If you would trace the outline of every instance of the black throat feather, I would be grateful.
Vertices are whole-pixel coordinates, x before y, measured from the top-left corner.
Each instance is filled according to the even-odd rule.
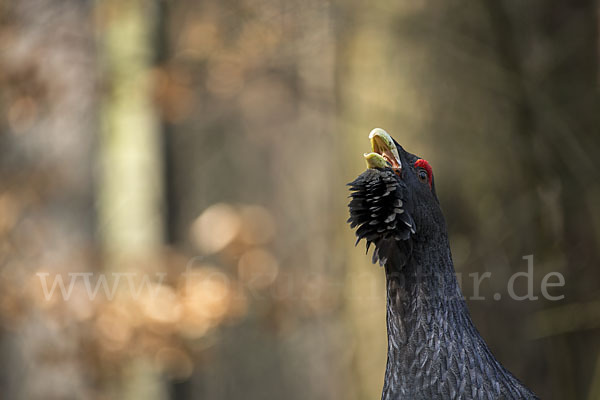
[[[373,244],[373,261],[385,267],[387,294],[388,357],[382,399],[537,399],[535,395],[530,391],[497,361],[473,324],[455,276],[445,222],[436,199],[426,207],[416,201],[409,178],[403,179],[390,168],[382,169],[369,169],[349,184],[351,193],[349,224],[356,229],[357,243],[364,238],[368,249]]]

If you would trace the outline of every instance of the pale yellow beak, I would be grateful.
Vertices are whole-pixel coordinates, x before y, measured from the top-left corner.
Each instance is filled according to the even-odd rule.
[[[395,169],[401,169],[402,165],[396,145],[390,135],[384,130],[379,128],[375,128],[370,132],[369,137],[373,153],[369,153],[373,163],[379,165],[380,160],[374,158],[371,154],[377,154],[388,163],[387,167],[391,167]],[[367,158],[367,154],[364,155],[367,160],[367,165],[369,165],[369,161]],[[377,168],[384,168],[378,166]],[[372,168],[376,167],[369,167]]]
[[[377,153],[365,153],[364,156],[366,162],[367,168],[382,168],[391,167],[391,165],[386,161],[384,157]]]

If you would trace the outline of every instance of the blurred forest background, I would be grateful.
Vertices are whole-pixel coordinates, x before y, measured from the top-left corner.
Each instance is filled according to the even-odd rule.
[[[447,218],[457,271],[462,275],[465,295],[472,295],[472,285],[464,284],[470,272],[493,273],[479,292],[487,301],[469,301],[474,321],[498,358],[544,399],[600,399],[600,182],[598,2],[589,0],[563,2],[503,0],[446,1],[210,0],[0,0],[0,391],[5,399],[379,399],[386,355],[384,275],[355,244],[347,220],[347,183],[364,169],[363,152],[369,150],[368,131],[382,126],[409,150],[432,162],[438,193]],[[495,292],[505,293],[510,274],[527,269],[523,255],[535,255],[535,293],[544,274],[556,270],[565,276],[562,301],[491,300]],[[145,289],[133,294],[121,285],[110,300],[101,289],[94,299],[87,295],[84,276],[150,276]],[[72,273],[79,273],[67,302],[57,289],[47,300],[41,282],[62,276],[67,286]]]

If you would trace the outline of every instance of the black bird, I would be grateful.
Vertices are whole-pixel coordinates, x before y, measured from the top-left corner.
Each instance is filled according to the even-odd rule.
[[[383,266],[386,273],[388,353],[382,399],[537,399],[536,395],[511,374],[494,356],[473,324],[455,275],[445,220],[436,195],[432,170],[428,162],[406,151],[382,129],[374,129],[369,136],[373,152],[364,155],[369,168],[350,184],[351,198],[349,205],[351,227],[356,228],[357,243],[364,238],[368,250],[370,245],[374,245],[373,260]]]

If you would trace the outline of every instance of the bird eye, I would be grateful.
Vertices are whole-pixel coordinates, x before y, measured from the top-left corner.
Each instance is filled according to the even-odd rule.
[[[418,176],[419,180],[423,183],[429,183],[428,175],[426,171],[424,169],[420,169],[418,172]]]

